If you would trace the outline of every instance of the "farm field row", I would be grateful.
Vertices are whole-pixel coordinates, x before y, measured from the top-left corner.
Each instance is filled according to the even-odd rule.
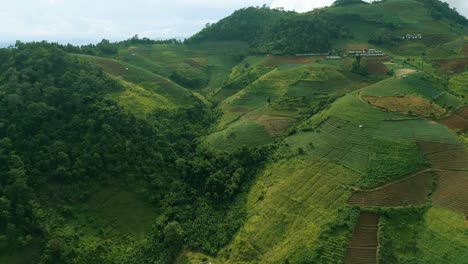
[[[379,215],[362,212],[360,215],[352,237],[348,245],[347,252],[343,262],[346,264],[354,264],[363,263],[361,264],[370,263],[377,263],[378,232]]]
[[[366,207],[395,207],[413,205],[421,205],[427,203],[431,192],[433,177],[432,172],[428,171],[423,171],[394,183],[390,183],[372,190],[360,191],[354,193],[352,197],[348,200],[348,204],[355,206]]]
[[[419,141],[418,146],[433,169],[447,170],[458,171],[468,171],[468,152],[464,146],[459,144],[445,144],[423,141]]]
[[[358,176],[352,172],[325,159],[316,158],[301,159],[293,158],[270,165],[258,179],[250,192],[247,205],[248,209],[248,218],[245,224],[233,241],[227,248],[231,252],[230,258],[222,263],[236,263],[262,260],[265,263],[275,263],[286,258],[298,248],[305,248],[313,251],[314,245],[318,245],[318,238],[324,227],[334,222],[337,216],[339,208],[345,204],[351,192],[341,187],[345,184],[351,184]]]
[[[448,127],[448,128],[465,132],[468,131],[468,106],[466,106],[458,110],[451,115],[447,117],[440,119],[439,122],[440,122]]]

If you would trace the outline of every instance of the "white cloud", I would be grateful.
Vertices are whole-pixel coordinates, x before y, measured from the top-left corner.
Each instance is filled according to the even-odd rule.
[[[213,22],[228,16],[237,9],[249,6],[259,6],[266,4],[275,7],[281,7],[302,12],[333,3],[333,0],[199,0],[195,1],[191,0],[76,0],[13,0],[3,2],[0,11],[0,42],[12,42],[18,39],[26,41],[47,39],[53,41],[98,41],[103,38],[114,40],[120,40],[131,37],[135,34],[152,38],[187,37],[197,32],[208,22]],[[447,0],[467,16],[468,0]]]

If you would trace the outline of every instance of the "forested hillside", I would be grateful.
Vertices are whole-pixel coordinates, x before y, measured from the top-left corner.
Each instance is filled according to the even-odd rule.
[[[243,149],[228,154],[211,151],[196,141],[216,115],[193,95],[191,107],[172,111],[162,110],[151,113],[147,120],[139,120],[112,101],[105,98],[105,94],[125,89],[116,81],[108,78],[101,69],[78,60],[52,45],[41,43],[24,44],[18,43],[15,49],[1,50],[0,107],[0,134],[1,150],[0,154],[1,204],[2,212],[0,225],[1,251],[6,252],[25,249],[39,263],[94,263],[101,262],[169,263],[183,245],[214,252],[235,231],[243,217],[243,210],[233,203],[243,186],[247,185],[264,158],[259,152]],[[88,233],[82,230],[80,236],[71,231],[79,228],[80,221],[86,221],[75,208],[84,203],[97,191],[110,186],[114,188],[133,187],[141,192],[142,199],[158,211],[158,220],[147,227],[144,237],[124,242],[125,233]],[[124,214],[132,214],[134,209],[129,206]],[[227,224],[224,214],[233,216]],[[95,228],[106,228],[105,222]]]

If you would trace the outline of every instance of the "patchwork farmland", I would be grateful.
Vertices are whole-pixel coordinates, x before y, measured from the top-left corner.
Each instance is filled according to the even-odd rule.
[[[432,200],[434,205],[456,211],[462,213],[466,216],[468,216],[468,171],[438,171],[437,173],[438,179],[437,183],[437,187],[435,191],[432,196]]]
[[[447,117],[444,117],[438,121],[445,125],[451,129],[460,130],[464,132],[468,131],[468,106],[466,106],[458,110],[451,115]]]
[[[384,97],[366,96],[362,98],[368,102],[372,105],[382,109],[388,111],[398,112],[403,114],[407,114],[411,116],[425,117],[436,116],[440,116],[445,112],[443,108],[437,105],[432,103],[427,100],[417,96],[392,96]]]
[[[372,264],[377,263],[378,232],[379,216],[374,214],[362,212],[360,215],[352,237],[348,245],[347,252],[343,262],[346,264]]]
[[[419,147],[432,168],[441,170],[462,171],[468,171],[468,152],[463,145],[449,144],[445,144],[423,141],[419,141],[418,144]]]
[[[395,207],[413,205],[421,205],[427,203],[432,186],[433,175],[431,171],[427,170],[423,171],[394,183],[390,183],[372,190],[364,190],[355,192],[352,197],[348,200],[348,204],[355,206],[366,207]]]

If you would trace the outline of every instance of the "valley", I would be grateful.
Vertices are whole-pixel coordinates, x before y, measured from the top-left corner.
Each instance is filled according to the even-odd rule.
[[[353,1],[301,14],[262,7],[243,9],[203,30],[182,43],[146,43],[138,38],[114,44],[115,52],[100,54],[46,44],[37,48],[54,51],[67,58],[69,70],[84,80],[87,72],[97,72],[91,81],[75,86],[67,100],[96,103],[95,107],[62,105],[61,99],[52,98],[56,108],[81,117],[64,124],[63,142],[54,141],[55,163],[69,170],[68,178],[34,181],[34,200],[42,205],[30,210],[43,217],[35,227],[37,236],[8,253],[0,231],[0,263],[31,263],[31,259],[47,263],[168,263],[189,264],[212,263],[464,263],[468,257],[468,23],[464,17],[434,0],[388,0],[370,4]],[[46,165],[27,155],[26,143],[15,143],[9,159],[18,152],[27,173],[44,177]],[[20,104],[6,87],[12,87],[10,65],[1,69],[10,72],[0,79],[0,101],[12,109]],[[0,114],[0,139],[13,136],[13,127],[2,129],[13,122]],[[44,142],[41,129],[33,136],[37,142]],[[80,107],[88,110],[85,117],[74,111]],[[56,121],[46,121],[59,128],[61,118],[59,113]],[[78,138],[94,144],[80,145],[73,143]],[[92,89],[93,99],[78,93]],[[88,65],[75,72],[73,63]],[[25,124],[24,138],[34,126]],[[93,184],[71,179],[77,175]],[[75,128],[81,129],[84,136],[72,134]],[[58,85],[67,75],[56,75]],[[87,190],[79,197],[74,197],[79,190]],[[36,155],[46,155],[44,150],[38,150]]]

